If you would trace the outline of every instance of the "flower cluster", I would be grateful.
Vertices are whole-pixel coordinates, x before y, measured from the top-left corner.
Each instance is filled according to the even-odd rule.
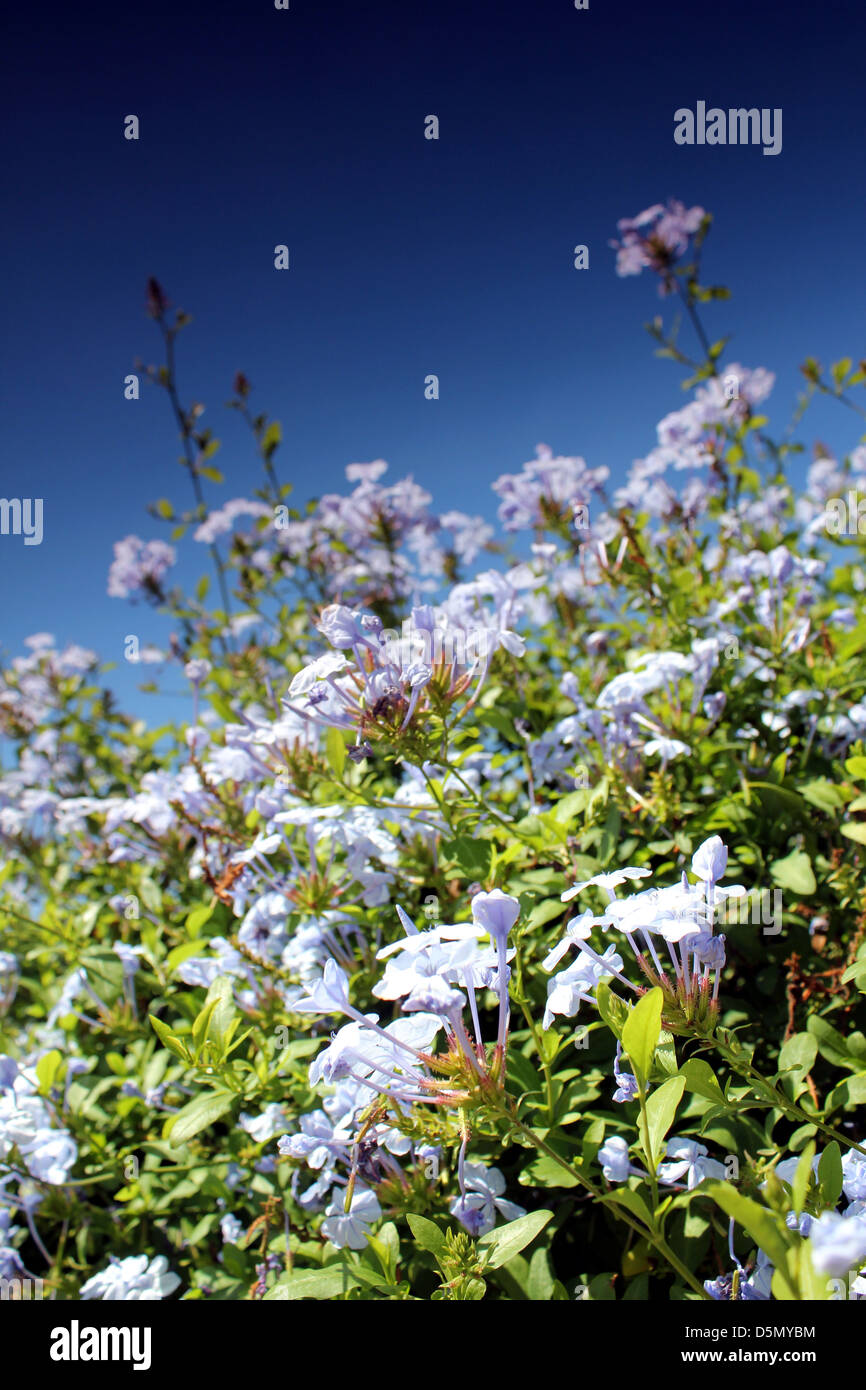
[[[138,536],[130,535],[114,544],[114,559],[108,575],[108,592],[111,597],[126,598],[142,596],[150,600],[159,600],[163,598],[163,580],[167,572],[176,563],[176,550],[170,545],[160,540],[142,541]]]
[[[660,275],[660,292],[667,293],[672,289],[671,269],[687,251],[691,240],[701,229],[707,216],[704,209],[697,206],[688,209],[681,203],[672,199],[666,205],[656,204],[639,213],[636,217],[620,219],[617,226],[623,240],[610,242],[617,251],[616,271],[619,276],[639,275],[644,268],[649,268]]]
[[[866,448],[817,443],[801,487],[792,440],[773,441],[765,411],[776,381],[768,369],[735,361],[703,331],[704,305],[724,295],[699,283],[709,215],[672,201],[619,224],[618,273],[653,271],[664,294],[677,293],[703,358],[656,318],[649,331],[667,359],[689,366],[686,398],[670,399],[631,469],[540,447],[492,482],[499,525],[455,509],[436,513],[431,495],[410,476],[389,481],[384,460],[348,465],[346,489],[293,509],[277,471],[281,426],[249,408],[250,384],[239,374],[232,405],[251,427],[264,476],[219,506],[204,497],[216,440],[199,428],[201,404],[182,411],[196,508],[152,507],[215,570],[216,590],[168,588],[174,545],[131,536],[116,543],[109,592],[150,603],[173,625],[161,645],[137,651],[153,686],[188,702],[182,721],[134,719],[120,709],[93,652],[36,632],[0,672],[0,1278],[42,1278],[59,1299],[510,1299],[787,1300],[866,1295],[864,1080],[866,717],[862,672],[866,577],[856,492],[866,490]],[[846,357],[830,370],[806,363],[807,389],[856,408],[866,372]],[[177,395],[168,299],[154,281],[147,302],[172,351],[152,376]]]
[[[648,875],[649,869],[628,867],[575,884],[561,896],[566,903],[593,886],[602,890],[608,901],[598,916],[589,909],[568,924],[563,940],[548,954],[543,966],[550,971],[572,945],[580,952],[577,962],[552,976],[548,984],[548,997],[543,1026],[549,1027],[556,1015],[576,1016],[581,1000],[592,1000],[592,989],[604,976],[616,977],[632,990],[636,988],[622,973],[623,961],[611,945],[601,955],[587,943],[594,929],[615,930],[623,935],[635,961],[650,984],[663,988],[667,1017],[677,1025],[711,1025],[718,1014],[718,995],[725,959],[725,934],[714,934],[715,914],[727,898],[745,895],[743,886],[720,887],[725,870],[729,853],[718,835],[706,840],[693,855],[692,869],[698,881],[691,885],[684,871],[680,882],[664,889],[651,889],[621,898],[616,896],[617,887]],[[661,955],[652,939],[659,938]]]
[[[326,608],[317,626],[335,650],[308,663],[291,680],[286,707],[292,712],[325,726],[349,731],[355,736],[349,754],[357,762],[370,755],[376,742],[399,745],[403,735],[411,736],[435,718],[445,724],[458,699],[467,696],[452,717],[456,719],[474,704],[489,671],[493,653],[499,646],[517,656],[524,652],[524,641],[506,625],[515,602],[512,592],[499,593],[496,610],[492,616],[478,612],[485,625],[472,626],[473,598],[477,612],[482,584],[455,590],[448,608],[436,612],[429,606],[414,609],[400,636],[383,628],[381,618],[336,604]]]

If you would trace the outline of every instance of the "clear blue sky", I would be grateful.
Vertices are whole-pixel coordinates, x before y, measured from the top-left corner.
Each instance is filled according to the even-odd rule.
[[[238,368],[254,382],[254,403],[284,422],[279,474],[295,484],[295,501],[341,486],[346,463],[383,457],[433,490],[438,504],[492,513],[491,479],[530,458],[538,441],[609,467],[615,480],[653,445],[655,421],[682,402],[677,368],[654,360],[640,325],[661,307],[651,280],[617,280],[608,244],[619,218],[672,195],[716,213],[705,269],[735,296],[707,314],[711,336],[734,330],[731,358],[778,373],[770,414],[787,422],[802,358],[864,353],[864,13],[861,5],[643,4],[596,0],[579,13],[568,0],[345,3],[293,0],[287,13],[262,0],[172,5],[40,5],[12,19],[3,79],[6,122],[3,450],[0,495],[45,498],[43,545],[0,536],[1,643],[14,653],[25,635],[43,628],[119,659],[125,633],[164,644],[168,621],[105,595],[114,539],[167,535],[143,508],[161,495],[187,505],[188,488],[165,395],[145,386],[138,404],[123,401],[123,379],[137,356],[158,361],[158,334],[144,313],[144,282],[153,274],[196,320],[180,341],[181,394],[206,402],[227,484],[208,493],[213,504],[248,493],[258,480],[246,432],[224,405]],[[751,147],[676,147],[672,113],[701,99],[711,105],[783,108],[783,153],[772,158]],[[816,413],[811,431],[841,451],[855,442],[857,420],[839,408]],[[142,671],[125,667],[112,680],[129,704]],[[207,567],[205,551],[189,542],[187,576]],[[590,246],[590,272],[572,269],[574,244]],[[274,244],[290,245],[291,270],[273,269]],[[140,116],[141,140],[123,139],[123,116]],[[441,400],[424,401],[423,378],[438,373]],[[422,138],[427,113],[440,116],[439,142]]]

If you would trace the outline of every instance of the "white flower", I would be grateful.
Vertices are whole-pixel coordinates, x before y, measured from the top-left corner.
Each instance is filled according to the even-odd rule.
[[[866,1212],[860,1212],[861,1204],[857,1203],[853,1212],[851,1208],[843,1215],[833,1211],[825,1211],[812,1225],[810,1231],[810,1242],[813,1266],[818,1273],[839,1277],[859,1268],[866,1259]]]
[[[169,1271],[167,1259],[162,1256],[156,1257],[149,1264],[147,1255],[138,1255],[119,1260],[112,1255],[106,1268],[90,1278],[81,1288],[79,1296],[82,1300],[100,1299],[104,1301],[156,1301],[164,1298],[175,1291],[181,1282],[179,1276]]]
[[[724,1165],[707,1157],[708,1151],[704,1145],[692,1140],[674,1138],[668,1141],[666,1147],[666,1154],[670,1162],[658,1164],[657,1172],[660,1181],[667,1184],[675,1184],[686,1178],[686,1185],[690,1191],[706,1178],[724,1179],[727,1175]]]
[[[592,992],[601,979],[622,969],[623,962],[612,945],[597,960],[583,951],[573,964],[550,979],[547,986],[548,993],[542,1027],[548,1030],[556,1015],[572,1017],[578,1013],[581,1001],[592,1001]]]
[[[665,765],[671,760],[684,755],[690,755],[691,749],[689,745],[677,739],[660,737],[649,741],[644,748],[644,752],[647,757],[659,755]]]
[[[242,1223],[237,1217],[230,1213],[226,1213],[220,1220],[220,1229],[223,1243],[229,1243],[237,1245],[244,1231],[244,1227]]]
[[[571,900],[587,887],[596,885],[602,887],[612,898],[613,890],[624,882],[636,880],[650,875],[652,870],[645,868],[634,868],[630,867],[608,873],[601,873],[588,880],[577,883],[561,895],[561,901],[566,902]]]
[[[464,1170],[466,1195],[455,1199],[448,1210],[462,1222],[469,1212],[473,1214],[470,1219],[472,1232],[476,1236],[484,1235],[495,1227],[497,1211],[509,1222],[525,1214],[525,1209],[509,1201],[502,1196],[506,1187],[504,1176],[497,1167],[487,1168],[485,1164],[466,1162]]]
[[[31,1145],[24,1151],[28,1171],[37,1179],[53,1185],[61,1185],[67,1181],[69,1172],[76,1162],[78,1154],[77,1147],[74,1141],[66,1131],[45,1128],[38,1131]]]
[[[340,1190],[330,1203],[321,1228],[323,1233],[337,1248],[364,1249],[367,1244],[367,1235],[370,1226],[382,1216],[381,1208],[374,1192],[356,1185],[348,1214],[344,1209],[345,1203],[344,1194]]]
[[[325,654],[303,667],[293,678],[289,687],[289,696],[293,697],[308,693],[314,686],[330,677],[343,672],[348,664],[347,659],[336,652],[330,652]]]
[[[240,1127],[244,1130],[258,1143],[264,1143],[287,1130],[288,1126],[281,1104],[272,1103],[257,1117],[248,1114],[242,1113],[239,1120]]]
[[[728,858],[728,850],[719,836],[713,836],[703,842],[693,856],[692,863],[692,869],[698,878],[705,882],[717,882],[724,876]]]
[[[598,1151],[597,1158],[601,1162],[603,1175],[608,1182],[624,1182],[632,1170],[628,1155],[628,1142],[620,1136],[610,1136]]]

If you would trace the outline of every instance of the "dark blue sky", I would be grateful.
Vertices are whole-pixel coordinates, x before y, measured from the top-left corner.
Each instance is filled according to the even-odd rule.
[[[642,4],[595,0],[580,13],[569,0],[351,3],[293,0],[287,13],[264,1],[181,3],[82,7],[42,3],[12,22],[4,81],[8,153],[4,190],[4,436],[0,496],[44,497],[45,538],[38,548],[0,535],[1,643],[15,652],[26,634],[43,628],[119,659],[125,633],[164,643],[168,623],[104,594],[113,541],[127,534],[166,535],[143,509],[161,495],[189,502],[166,398],[145,385],[139,403],[123,401],[123,379],[137,355],[158,361],[158,334],[144,314],[144,282],[153,274],[196,320],[180,341],[181,395],[208,403],[205,420],[221,438],[225,487],[208,492],[213,504],[248,493],[258,480],[245,430],[223,406],[238,368],[254,382],[254,403],[284,422],[279,474],[295,483],[295,501],[341,485],[346,463],[385,457],[393,478],[411,472],[445,506],[492,512],[491,479],[530,458],[538,441],[609,467],[615,479],[654,443],[654,422],[682,402],[677,368],[655,360],[640,325],[661,307],[651,280],[617,280],[608,243],[618,219],[671,195],[714,211],[706,278],[730,284],[734,298],[707,313],[711,337],[733,330],[730,358],[777,371],[771,416],[786,423],[804,358],[864,353],[864,13],[860,5]],[[783,108],[783,153],[766,158],[758,147],[676,147],[672,113],[701,99],[716,105]],[[843,452],[857,440],[857,420],[838,407],[817,412],[809,431]],[[207,567],[204,550],[188,541],[189,576]],[[126,667],[113,682],[127,696],[143,673]],[[590,246],[590,272],[572,269],[574,244]],[[274,244],[290,245],[291,270],[273,269]],[[141,140],[123,139],[123,117],[140,116]],[[423,378],[438,373],[441,400],[424,400]],[[427,113],[440,116],[439,142],[422,138]]]

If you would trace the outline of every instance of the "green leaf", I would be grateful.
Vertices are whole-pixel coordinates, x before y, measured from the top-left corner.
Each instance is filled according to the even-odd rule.
[[[847,983],[853,980],[857,983],[858,989],[862,989],[866,988],[866,958],[860,958],[845,970],[841,978],[841,983]],[[865,982],[861,986],[861,980]]]
[[[223,1117],[232,1107],[235,1097],[231,1092],[209,1092],[197,1097],[181,1109],[166,1125],[164,1133],[173,1148],[180,1147],[197,1134]]]
[[[540,1247],[534,1251],[530,1259],[527,1286],[527,1294],[530,1301],[550,1301],[554,1293],[555,1281],[550,1269],[547,1251]]]
[[[357,1282],[343,1264],[336,1264],[323,1269],[313,1270],[308,1269],[295,1271],[291,1276],[283,1276],[277,1284],[265,1294],[264,1301],[330,1300],[338,1298],[345,1290],[354,1286]]]
[[[213,917],[215,908],[217,908],[217,897],[211,903],[204,902],[192,910],[186,920],[186,933],[192,937],[197,937],[205,922],[210,922],[211,917]]]
[[[559,898],[549,898],[538,903],[532,908],[527,921],[527,925],[530,930],[545,925],[550,921],[555,919],[564,914],[565,907]]]
[[[690,1058],[680,1068],[679,1075],[684,1078],[686,1089],[721,1106],[725,1104],[725,1098],[720,1085],[709,1063],[699,1058]]]
[[[842,1193],[843,1179],[843,1173],[841,1161],[841,1153],[838,1143],[834,1140],[827,1145],[822,1154],[818,1166],[818,1179],[823,1200],[828,1207],[835,1207]]]
[[[327,732],[325,742],[327,761],[337,777],[341,778],[346,760],[346,746],[341,732],[335,727],[330,727]]]
[[[857,1075],[840,1082],[833,1090],[826,1101],[826,1108],[828,1112],[841,1107],[846,1110],[853,1110],[866,1105],[866,1075]]]
[[[422,1249],[430,1252],[439,1257],[445,1249],[445,1236],[441,1229],[432,1221],[420,1215],[408,1214],[407,1219],[411,1231],[417,1245]]]
[[[507,1075],[509,1079],[515,1082],[520,1092],[526,1094],[540,1092],[543,1083],[541,1075],[526,1057],[515,1049],[509,1049],[507,1061]]]
[[[580,1182],[576,1175],[572,1177],[548,1155],[542,1154],[521,1170],[517,1180],[521,1185],[528,1186],[567,1189],[577,1186]]]
[[[40,1089],[44,1093],[48,1092],[54,1083],[64,1063],[63,1056],[59,1050],[52,1049],[41,1056],[36,1066],[36,1074]]]
[[[678,1067],[675,1042],[672,1034],[662,1029],[653,1060],[653,1071],[661,1071],[665,1077],[674,1077],[677,1073]]]
[[[796,1287],[788,1268],[790,1245],[787,1235],[783,1235],[773,1215],[754,1201],[742,1195],[729,1185],[722,1182],[713,1181],[702,1185],[703,1190],[731,1217],[746,1230],[752,1239],[771,1259],[781,1280],[794,1299],[798,1296]]]
[[[207,1001],[194,1020],[192,1027],[192,1037],[195,1048],[199,1049],[207,1035],[209,1025],[213,1014],[217,1007],[219,1001],[215,998]]]
[[[535,1239],[553,1217],[553,1212],[541,1210],[528,1213],[514,1221],[510,1222],[485,1236],[478,1242],[479,1248],[489,1254],[487,1264],[492,1268],[498,1268],[505,1264]]]
[[[227,976],[219,976],[210,985],[206,998],[206,1004],[214,1003],[215,1007],[209,1019],[208,1035],[221,1046],[232,1020],[238,1015],[234,1000],[232,981]]]
[[[816,1038],[819,1051],[824,1058],[832,1063],[855,1071],[859,1070],[858,1062],[849,1053],[846,1042],[840,1033],[819,1016],[814,1015],[807,1021],[807,1031]]]
[[[815,806],[820,810],[830,814],[838,810],[844,803],[844,799],[838,788],[831,782],[824,778],[820,778],[798,786],[799,793],[806,801]]]
[[[779,1072],[788,1072],[783,1079],[789,1084],[794,1100],[807,1086],[806,1077],[814,1065],[819,1047],[816,1039],[811,1033],[797,1033],[785,1042],[779,1054]]]
[[[792,1199],[794,1212],[799,1217],[804,1208],[812,1174],[812,1163],[816,1150],[815,1142],[810,1142],[803,1151],[802,1155],[796,1169],[792,1186]]]
[[[441,851],[444,858],[451,864],[456,864],[466,878],[480,881],[487,877],[490,868],[492,848],[490,841],[482,839],[474,839],[469,836],[461,835],[453,839],[441,842]]]
[[[777,860],[770,865],[770,871],[775,881],[781,886],[799,895],[810,896],[816,892],[817,884],[809,856],[803,851],[795,850],[783,859]]]
[[[190,1054],[180,1037],[172,1033],[169,1027],[164,1022],[149,1014],[149,1020],[163,1045],[176,1056],[186,1062],[190,1061]]]
[[[866,822],[846,822],[839,827],[842,835],[849,839],[861,844],[866,844]]]
[[[261,446],[263,454],[269,459],[281,442],[282,438],[281,424],[277,421],[273,421],[268,427],[263,437]]]
[[[650,1146],[653,1154],[646,1156],[649,1164],[660,1155],[662,1143],[674,1121],[676,1111],[685,1089],[686,1081],[681,1075],[670,1078],[652,1092],[646,1102],[647,1119]]]
[[[202,947],[200,942],[195,940],[185,942],[172,950],[166,958],[165,966],[168,974],[173,974],[184,961],[201,952]]]
[[[144,905],[153,913],[160,914],[162,907],[162,895],[158,886],[150,878],[142,877],[139,882],[139,894]]]
[[[625,1002],[612,992],[609,983],[605,980],[600,980],[596,990],[596,997],[600,1015],[617,1039],[621,1039],[624,1025],[629,1015],[628,1007]]]
[[[653,1220],[652,1215],[647,1205],[637,1192],[627,1186],[618,1186],[613,1190],[606,1194],[604,1200],[609,1203],[621,1206],[628,1210],[640,1220],[649,1230],[653,1230]]]
[[[385,1278],[391,1284],[395,1283],[397,1266],[400,1255],[400,1244],[397,1229],[393,1222],[387,1222],[380,1229],[376,1235],[367,1232],[366,1236],[368,1244],[375,1255]]]
[[[663,996],[661,988],[655,987],[640,999],[630,1012],[623,1029],[622,1036],[623,1046],[628,1055],[641,1088],[645,1090],[651,1067],[653,1055],[661,1033],[661,1018],[663,1003]]]
[[[802,1301],[826,1301],[830,1299],[834,1286],[825,1274],[818,1274],[815,1270],[812,1262],[810,1246],[809,1242],[804,1242],[799,1253],[799,1273],[800,1293]]]

